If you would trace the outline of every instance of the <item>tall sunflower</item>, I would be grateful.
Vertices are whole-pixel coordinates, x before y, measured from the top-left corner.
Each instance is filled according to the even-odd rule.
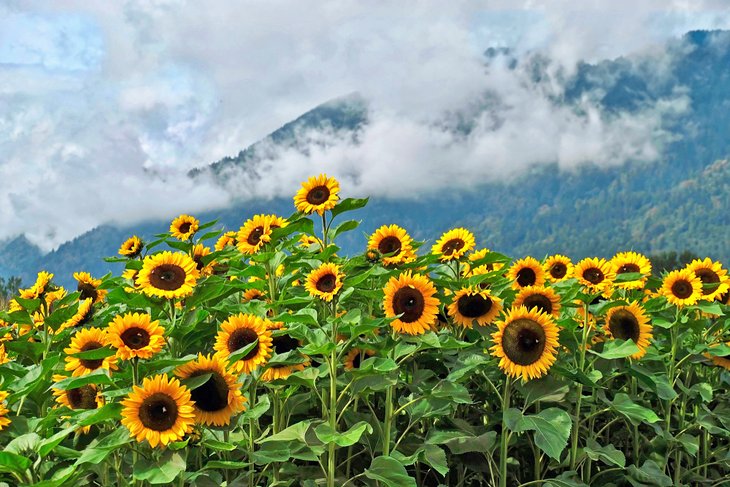
[[[332,301],[333,297],[338,293],[342,286],[342,282],[345,276],[338,265],[331,263],[325,263],[311,272],[307,277],[305,287],[311,296],[320,298],[328,302]]]
[[[474,320],[479,326],[484,326],[492,322],[502,309],[502,303],[500,299],[491,295],[490,291],[485,289],[470,287],[460,289],[454,295],[451,303],[448,307],[448,313],[457,324],[467,328],[472,328]]]
[[[254,216],[246,221],[241,227],[238,232],[236,238],[238,250],[244,254],[251,255],[257,253],[265,244],[271,240],[271,236],[272,230],[270,224],[270,220],[266,215],[260,214]]]
[[[283,354],[295,351],[301,346],[300,342],[286,333],[286,329],[281,322],[268,322],[267,329],[272,332],[277,332],[272,338],[272,347],[275,354]],[[267,382],[286,378],[294,372],[303,370],[311,362],[303,355],[304,361],[296,364],[269,364],[261,376],[261,380]]]
[[[187,379],[210,374],[209,380],[190,391],[191,397],[195,407],[196,422],[206,425],[222,426],[230,424],[231,417],[245,409],[244,404],[246,400],[241,393],[242,384],[237,381],[235,376],[227,370],[225,361],[219,356],[205,356],[199,352],[197,359],[178,367],[175,371],[175,375],[181,379]]]
[[[149,314],[129,312],[123,315],[117,315],[109,324],[107,331],[108,342],[117,350],[117,357],[123,360],[129,360],[135,357],[146,359],[161,351],[165,343],[164,334],[164,328],[160,326],[158,321],[152,321]]]
[[[397,265],[402,264],[412,259],[414,255],[412,247],[412,239],[404,229],[397,225],[392,224],[380,226],[369,238],[367,250],[377,251],[382,257],[381,261],[383,265]]]
[[[94,304],[103,301],[108,291],[99,288],[102,282],[102,279],[95,279],[87,272],[74,272],[73,277],[78,281],[77,289],[80,293],[80,298],[81,300],[89,298],[93,300]]]
[[[339,199],[340,184],[337,180],[324,174],[320,174],[319,176],[311,177],[306,181],[302,183],[302,187],[298,190],[294,197],[294,203],[298,211],[306,214],[310,214],[316,211],[319,215],[323,215],[325,211],[333,209],[336,205]]]
[[[208,276],[212,274],[214,269],[215,261],[211,261],[205,264],[203,260],[206,256],[211,254],[211,249],[203,244],[197,244],[193,246],[192,253],[192,258],[196,265],[196,269],[197,269],[201,276]]]
[[[364,360],[368,357],[374,356],[375,352],[369,349],[363,349],[355,347],[350,350],[343,360],[345,370],[348,371],[359,369],[362,362]]]
[[[10,420],[7,416],[10,411],[6,406],[7,396],[8,398],[9,392],[0,390],[0,431],[1,431],[10,424]]]
[[[538,378],[546,374],[555,361],[558,345],[558,328],[551,316],[535,309],[530,310],[521,306],[510,309],[503,320],[497,322],[498,330],[494,332],[492,336],[495,345],[490,349],[494,355],[500,358],[499,367],[508,375],[512,377],[522,377],[523,381]]]
[[[77,312],[73,315],[63,323],[62,323],[57,331],[60,332],[68,328],[79,327],[88,322],[91,318],[93,314],[93,300],[90,298],[79,300]]]
[[[519,291],[512,305],[514,307],[523,306],[528,309],[536,308],[540,311],[558,318],[560,315],[561,304],[560,303],[560,297],[552,288],[543,286],[526,286]]]
[[[128,429],[137,442],[142,442],[146,439],[153,448],[159,444],[164,445],[180,440],[192,430],[195,420],[195,410],[190,391],[175,378],[170,379],[165,375],[157,375],[151,378],[144,378],[142,387],[134,386],[132,392],[121,402],[123,406],[121,423]]]
[[[545,272],[539,261],[532,257],[528,256],[514,262],[508,271],[507,278],[513,281],[512,288],[519,289],[528,286],[542,286],[545,282]]]
[[[631,340],[638,346],[639,352],[630,356],[633,359],[641,359],[645,354],[652,338],[652,326],[649,318],[643,308],[637,302],[632,302],[627,306],[619,306],[610,308],[606,315],[604,330],[607,335],[616,339]]]
[[[634,252],[619,252],[610,260],[617,276],[621,274],[630,273],[639,273],[643,275],[641,279],[623,282],[616,282],[616,286],[626,289],[642,289],[646,283],[647,277],[651,274],[652,268],[651,263],[647,257],[641,254]]]
[[[215,251],[221,251],[228,247],[235,247],[237,242],[236,243],[236,238],[237,232],[233,231],[227,231],[220,236],[216,242],[214,247]]]
[[[701,299],[711,301],[726,292],[730,288],[727,270],[723,269],[722,264],[718,262],[714,262],[709,258],[705,258],[704,260],[696,259],[691,262],[686,268],[690,270],[699,278],[702,284],[702,295]]]
[[[611,263],[602,258],[597,258],[586,258],[577,263],[573,270],[573,275],[586,290],[591,293],[604,293],[611,287],[615,278],[615,272]]]
[[[571,277],[573,270],[573,265],[571,259],[566,256],[560,254],[556,254],[547,258],[543,266],[549,280],[553,282],[561,281]]]
[[[78,330],[71,339],[69,346],[63,350],[67,354],[65,369],[67,371],[71,371],[73,376],[80,376],[94,371],[100,368],[111,370],[116,369],[116,363],[117,359],[114,355],[100,359],[86,359],[74,357],[73,355],[83,352],[99,349],[109,344],[106,330],[93,327]]]
[[[429,330],[437,315],[439,303],[433,283],[426,277],[419,274],[412,275],[410,271],[401,273],[397,278],[392,276],[384,288],[384,300],[383,305],[386,317],[395,318],[390,325],[398,332],[414,335],[422,334]]]
[[[40,271],[37,276],[36,280],[30,288],[26,289],[20,289],[19,292],[20,297],[27,299],[35,299],[40,297],[50,290],[49,288],[54,275],[45,271]]]
[[[699,277],[691,270],[686,268],[681,270],[675,270],[671,272],[664,278],[660,292],[666,298],[669,303],[679,307],[694,305],[702,296],[702,283]]]
[[[172,236],[182,241],[188,241],[195,233],[199,228],[199,220],[198,220],[192,216],[183,214],[174,219],[171,224],[169,230]]]
[[[272,337],[268,327],[270,322],[252,314],[245,314],[241,313],[230,317],[221,324],[214,347],[220,357],[227,361],[229,356],[238,350],[251,344],[257,342],[253,349],[245,356],[230,365],[231,370],[237,374],[244,373],[251,374],[257,367],[264,365],[272,354]]]
[[[142,267],[136,278],[136,285],[147,295],[170,299],[185,297],[191,295],[199,277],[199,272],[196,267],[195,261],[186,254],[177,252],[166,251],[145,257]]]
[[[134,258],[140,255],[144,247],[143,242],[138,236],[134,235],[121,244],[121,245],[118,251],[119,254],[125,257]]]
[[[454,260],[458,260],[473,249],[475,245],[475,239],[473,233],[464,228],[455,228],[444,233],[432,247],[432,254],[439,256],[440,260],[444,262]]]

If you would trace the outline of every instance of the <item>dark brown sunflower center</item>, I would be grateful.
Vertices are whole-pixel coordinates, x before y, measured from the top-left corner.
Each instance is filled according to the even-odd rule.
[[[717,300],[725,304],[730,304],[730,291],[728,291],[718,296]]]
[[[179,227],[179,233],[184,234],[188,233],[190,231],[191,227],[191,223],[189,222],[183,222]]]
[[[609,328],[614,338],[625,340],[632,339],[635,343],[639,341],[640,330],[639,322],[636,317],[628,310],[621,309],[613,313],[609,322]]]
[[[671,291],[674,296],[680,299],[685,299],[689,298],[692,294],[693,290],[691,283],[685,280],[677,280],[672,284]]]
[[[385,255],[392,254],[398,254],[402,247],[402,243],[399,238],[393,236],[389,236],[382,239],[378,245],[378,250],[381,254]]]
[[[203,261],[203,255],[194,255],[193,257],[193,261],[195,262],[197,270],[202,270],[205,265]]]
[[[409,323],[414,322],[420,319],[425,308],[425,301],[421,292],[416,289],[408,287],[404,287],[395,292],[393,299],[393,307],[395,314],[402,314],[400,320],[405,323]]]
[[[186,271],[181,267],[174,264],[160,264],[151,270],[149,280],[152,286],[159,289],[170,291],[177,290],[184,285],[186,278]]]
[[[77,287],[77,291],[81,292],[79,300],[82,300],[90,298],[92,301],[96,301],[98,294],[97,289],[91,284],[84,282],[80,282]]]
[[[95,409],[99,406],[96,401],[97,392],[96,388],[90,385],[84,385],[84,386],[66,391],[66,396],[70,405],[71,409]]]
[[[227,347],[230,354],[258,340],[258,335],[255,330],[248,328],[238,328],[231,333],[227,342]],[[254,357],[258,353],[260,344],[258,342],[249,353],[240,360],[248,360]]]
[[[517,273],[517,277],[516,281],[520,287],[530,286],[536,283],[537,276],[534,270],[528,267],[522,267]]]
[[[465,246],[465,241],[459,238],[455,238],[448,241],[442,246],[442,254],[449,256],[457,252]]]
[[[587,268],[583,273],[583,278],[592,284],[596,285],[600,283],[605,279],[605,275],[600,269],[596,268]]]
[[[541,357],[545,348],[546,337],[545,332],[541,325],[535,321],[525,318],[520,318],[509,323],[503,331],[502,346],[506,356],[514,363],[525,366],[530,365],[538,361]]]
[[[488,313],[491,309],[493,304],[491,299],[485,297],[480,294],[474,295],[464,295],[458,300],[457,307],[458,310],[461,315],[467,318],[478,318]]]
[[[150,336],[148,331],[139,327],[130,327],[121,333],[120,337],[126,347],[134,350],[141,349],[150,344]]]
[[[321,276],[317,281],[315,286],[318,291],[325,293],[330,293],[334,291],[336,287],[336,276],[332,274],[328,273]]]
[[[210,373],[210,378],[204,383],[191,391],[191,399],[194,401],[197,408],[203,411],[210,412],[220,411],[228,406],[228,394],[229,392],[228,385],[225,380],[218,372],[210,370],[201,370],[193,373],[190,377],[195,377]]]
[[[533,294],[528,296],[524,299],[523,304],[529,311],[531,309],[536,306],[539,310],[548,314],[552,314],[553,308],[552,301],[546,296],[542,294]]]
[[[330,194],[330,190],[325,186],[323,185],[312,188],[307,194],[306,198],[307,202],[313,205],[320,205],[326,202],[329,198]]]
[[[631,263],[626,263],[619,267],[617,271],[617,274],[629,273],[638,273],[640,272],[640,268],[637,264]]]
[[[253,229],[249,234],[247,239],[247,243],[252,246],[258,245],[263,234],[264,230],[263,226],[260,226]]]
[[[295,350],[299,348],[299,341],[295,339],[288,335],[279,335],[281,336],[272,337],[272,345],[276,354],[282,354],[290,352]]]
[[[556,262],[550,267],[550,271],[551,276],[555,279],[562,279],[567,273],[567,267],[564,263],[560,262]]]
[[[94,370],[100,367],[103,363],[103,359],[80,359],[81,365],[88,369]],[[92,341],[85,344],[80,350],[82,352],[99,349],[103,347],[103,345],[94,341]]]
[[[158,431],[165,431],[170,429],[175,424],[178,417],[178,409],[176,401],[169,395],[161,392],[157,392],[143,400],[139,408],[139,418],[141,422],[146,428]]]
[[[719,286],[720,281],[720,277],[716,273],[710,269],[699,269],[694,272],[702,282],[702,291],[703,295],[712,294]]]
[[[359,352],[353,357],[352,362],[352,368],[355,369],[359,369],[362,361],[362,353]]]

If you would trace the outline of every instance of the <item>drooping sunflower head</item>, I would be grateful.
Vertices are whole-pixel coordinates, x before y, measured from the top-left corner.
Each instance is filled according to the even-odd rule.
[[[319,215],[323,215],[325,211],[333,209],[336,205],[339,199],[340,184],[337,180],[324,174],[320,174],[319,176],[311,177],[306,181],[302,183],[302,187],[299,189],[294,197],[294,203],[298,211],[306,214],[310,214],[316,211]]]
[[[714,262],[708,257],[703,260],[697,259],[688,264],[687,269],[691,270],[700,280],[702,284],[702,295],[701,299],[711,301],[726,292],[730,289],[730,283],[727,272],[719,262]]]
[[[7,396],[8,398],[9,392],[0,390],[0,432],[11,423],[10,419],[6,416],[10,412],[6,406]]]
[[[344,358],[343,361],[345,370],[349,371],[359,369],[362,361],[369,357],[374,356],[375,352],[369,349],[363,349],[355,347],[357,348],[352,348]]]
[[[519,289],[528,286],[542,286],[545,282],[545,273],[541,264],[535,258],[528,256],[513,263],[507,274],[507,278],[513,281],[512,288]]]
[[[264,214],[259,215],[255,215],[251,218],[247,220],[239,230],[236,237],[238,250],[244,254],[251,255],[257,253],[265,244],[271,240],[271,235],[272,231],[269,220]]]
[[[702,282],[692,270],[686,268],[685,269],[672,271],[664,278],[660,292],[666,298],[669,303],[679,307],[694,305],[702,296]]]
[[[99,288],[102,282],[101,279],[95,279],[87,272],[76,272],[72,275],[77,281],[77,291],[79,291],[81,300],[89,298],[95,303],[102,302],[108,291]]]
[[[20,297],[27,299],[35,299],[43,296],[46,292],[50,291],[49,286],[54,276],[54,274],[44,271],[40,271],[37,276],[36,280],[30,288],[26,289],[20,289],[19,292]]]
[[[377,229],[370,237],[368,241],[368,250],[378,252],[377,255],[382,256],[382,265],[398,265],[406,262],[413,253],[412,245],[412,239],[404,229],[397,225],[392,224],[390,225],[384,225]]]
[[[522,377],[523,381],[538,378],[546,374],[555,361],[558,345],[558,328],[551,316],[535,309],[529,310],[525,306],[514,307],[508,312],[503,320],[497,322],[498,330],[494,332],[492,336],[495,345],[490,349],[494,355],[500,358],[499,367],[508,375],[512,377]]]
[[[243,297],[243,302],[248,302],[258,300],[262,301],[266,299],[264,292],[256,288],[250,288],[245,291]]]
[[[107,336],[110,344],[117,349],[117,357],[123,360],[129,360],[135,357],[148,359],[162,350],[165,343],[164,334],[164,328],[160,326],[158,321],[152,321],[150,315],[145,313],[130,313],[115,316],[107,328]]]
[[[301,347],[301,342],[287,333],[282,322],[268,322],[268,330],[272,332],[272,348],[274,353],[278,355],[296,351]],[[269,364],[261,376],[261,380],[267,382],[286,378],[294,372],[303,370],[311,362],[304,356],[304,361],[296,364]]]
[[[199,228],[199,221],[192,216],[183,214],[174,219],[171,224],[169,230],[172,236],[182,241],[188,241],[195,233]]]
[[[71,339],[69,347],[63,350],[67,354],[66,361],[65,370],[72,372],[72,376],[80,376],[101,368],[112,370],[116,368],[116,356],[111,356],[99,359],[89,359],[74,357],[73,355],[83,352],[87,352],[101,348],[109,344],[106,331],[98,328],[93,327],[78,330]]]
[[[142,442],[146,439],[153,448],[159,445],[166,445],[172,442],[181,440],[184,436],[192,430],[195,422],[195,410],[191,397],[190,391],[175,378],[170,379],[165,375],[158,375],[144,379],[141,387],[135,385],[132,392],[121,402],[123,406],[121,423],[128,429],[137,442]]]
[[[220,329],[216,337],[214,348],[222,359],[228,361],[229,356],[238,350],[255,343],[257,343],[248,354],[228,366],[234,372],[251,374],[254,370],[266,363],[272,354],[272,337],[268,327],[268,321],[252,314],[245,314],[241,313],[230,317],[221,324]]]
[[[401,273],[398,277],[392,276],[384,288],[384,308],[386,317],[395,318],[390,325],[398,332],[414,335],[422,334],[429,330],[437,315],[439,302],[434,285],[428,278],[419,274],[412,275],[410,271]]]
[[[652,338],[652,328],[649,318],[643,308],[637,302],[632,302],[627,306],[619,306],[610,308],[606,315],[604,330],[607,336],[617,339],[628,340],[632,340],[639,347],[639,352],[630,356],[633,359],[641,359],[645,354]]]
[[[196,422],[208,425],[221,426],[230,424],[231,417],[245,409],[245,399],[241,393],[242,384],[238,382],[235,376],[227,369],[225,360],[218,354],[212,357],[199,354],[197,359],[179,367],[175,371],[175,375],[181,379],[186,379],[209,375],[208,381],[190,390],[192,400],[195,406]]]
[[[473,233],[464,228],[455,228],[444,233],[432,247],[432,253],[439,256],[440,260],[444,262],[454,260],[458,260],[473,249],[475,245],[475,239]]]
[[[75,314],[71,316],[68,320],[61,324],[58,330],[60,332],[68,328],[79,327],[89,322],[92,317],[94,312],[93,305],[93,301],[90,297],[79,301],[77,310]]]
[[[338,265],[331,263],[325,263],[311,272],[307,277],[305,287],[311,296],[320,298],[328,302],[332,301],[333,297],[338,293],[342,286],[342,283],[345,276]]]
[[[461,289],[454,294],[451,304],[448,307],[448,313],[456,323],[467,328],[472,328],[474,321],[480,326],[484,326],[492,322],[502,309],[502,303],[500,299],[491,295],[489,290],[476,287],[467,287]]]
[[[560,301],[560,297],[552,288],[543,286],[526,286],[519,291],[512,306],[514,307],[523,306],[529,310],[535,308],[543,312],[556,318],[560,316],[560,312],[561,306]]]
[[[629,273],[639,273],[643,275],[641,279],[623,282],[616,282],[616,286],[626,289],[642,289],[646,282],[647,276],[651,274],[652,268],[651,263],[647,257],[641,254],[634,252],[619,252],[611,260],[616,276]]]
[[[144,247],[143,242],[138,236],[134,235],[121,244],[121,245],[118,251],[119,254],[125,257],[134,258],[140,255]]]
[[[571,277],[573,270],[573,265],[571,260],[566,256],[560,254],[556,254],[547,258],[543,266],[549,280],[553,282],[561,281]]]
[[[615,278],[615,274],[611,263],[602,258],[597,258],[586,258],[577,263],[573,270],[573,275],[586,290],[591,293],[602,293],[610,289]]]
[[[142,267],[136,278],[136,285],[147,295],[170,299],[185,297],[191,295],[200,275],[197,269],[195,261],[186,254],[178,252],[166,251],[145,257]]]
[[[220,236],[216,242],[214,247],[215,251],[221,251],[228,247],[235,247],[237,243],[236,238],[237,232],[233,231],[227,231]]]
[[[197,244],[193,246],[192,253],[192,258],[196,265],[196,269],[197,269],[201,276],[210,276],[213,272],[215,262],[213,261],[204,264],[204,257],[211,254],[211,249],[203,244]]]

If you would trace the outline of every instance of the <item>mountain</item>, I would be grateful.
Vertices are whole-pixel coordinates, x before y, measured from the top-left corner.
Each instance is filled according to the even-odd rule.
[[[591,255],[612,256],[616,251],[631,249],[647,253],[686,249],[730,264],[730,251],[725,244],[730,238],[730,162],[730,32],[698,30],[667,46],[666,56],[613,59],[594,64],[582,63],[568,81],[561,103],[570,105],[586,96],[599,96],[598,102],[608,113],[631,113],[679,92],[688,97],[690,109],[663,119],[661,129],[670,135],[660,157],[654,163],[627,161],[623,165],[606,168],[587,165],[566,172],[555,165],[535,166],[511,182],[486,184],[472,190],[424,194],[414,200],[375,199],[355,216],[364,221],[358,232],[341,243],[346,253],[361,252],[368,234],[382,224],[399,223],[417,239],[433,242],[443,230],[462,225],[475,231],[478,244],[515,256],[530,254],[540,257],[557,251],[576,259]],[[243,171],[255,178],[261,162],[283,147],[306,152],[312,143],[323,143],[308,136],[313,131],[328,131],[357,142],[360,131],[368,122],[368,104],[355,93],[318,106],[237,155],[190,172],[192,178],[213,176],[223,187],[234,173]],[[26,283],[32,280],[35,272],[41,268],[55,272],[61,282],[70,284],[72,271],[86,270],[98,276],[120,267],[101,261],[104,256],[115,255],[120,243],[133,233],[148,237],[167,229],[170,221],[148,221],[129,228],[102,226],[60,246],[45,257],[23,237],[0,244],[0,275],[21,275]],[[227,229],[236,229],[251,215],[266,211],[288,216],[294,209],[290,197],[263,201],[242,201],[223,211],[195,215],[204,221],[216,219]],[[454,130],[469,133],[473,120],[493,102],[486,96],[482,104],[455,115]],[[549,61],[537,57],[526,60],[537,84],[546,76],[544,68]],[[521,66],[507,50],[489,50],[484,58],[487,63],[503,56],[512,70]]]

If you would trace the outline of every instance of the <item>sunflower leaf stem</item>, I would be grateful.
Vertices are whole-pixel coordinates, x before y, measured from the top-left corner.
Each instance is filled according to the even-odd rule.
[[[274,434],[278,434],[281,430],[280,418],[281,410],[281,401],[277,390],[273,390],[273,407],[272,426]],[[279,482],[279,463],[275,461],[272,465],[274,478],[274,482],[277,483]]]
[[[577,462],[578,441],[580,426],[580,417],[583,392],[583,384],[578,382],[577,389],[577,395],[574,415],[571,441],[570,462],[570,470],[575,470]],[[588,302],[583,304],[584,317],[584,321],[582,333],[578,368],[581,373],[584,371],[588,336],[589,325]]]
[[[510,397],[512,380],[510,376],[506,375],[505,380],[505,384],[502,396],[502,427],[501,434],[499,468],[500,473],[499,477],[499,487],[507,487],[507,471],[508,445],[510,433],[506,423],[506,414],[510,406]]]

